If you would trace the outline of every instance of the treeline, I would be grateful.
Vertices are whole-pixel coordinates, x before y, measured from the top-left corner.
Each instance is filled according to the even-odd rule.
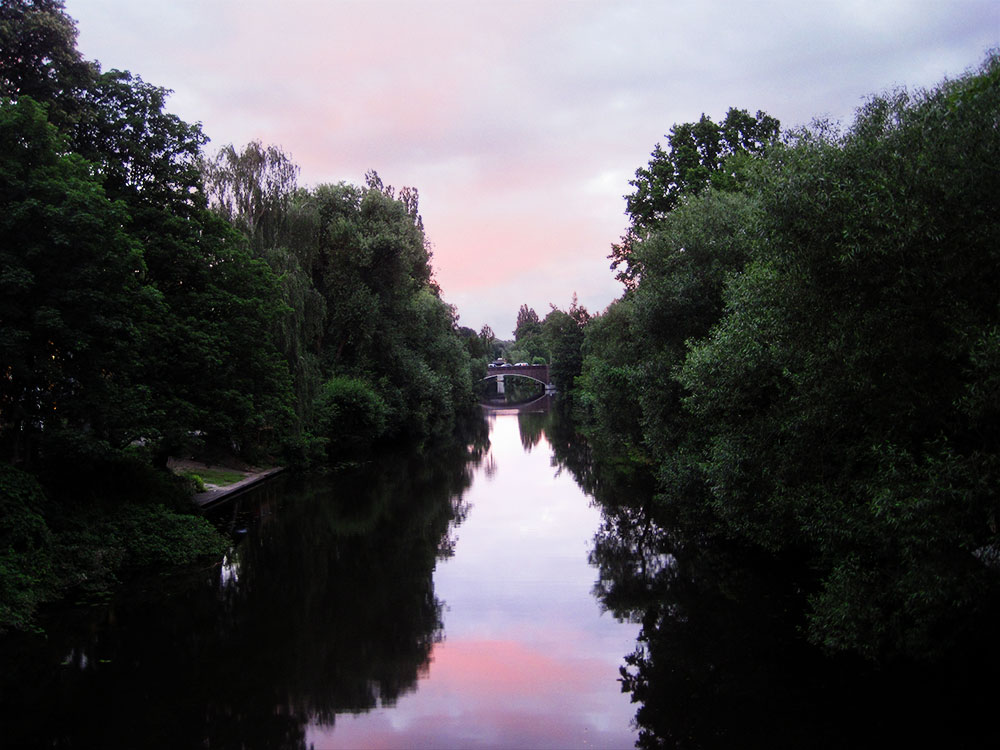
[[[298,187],[296,166],[280,149],[255,143],[207,155],[201,126],[184,122],[164,109],[168,91],[131,74],[83,60],[76,47],[76,27],[59,0],[5,0],[0,7],[0,459],[3,519],[0,523],[0,624],[27,621],[35,591],[75,578],[95,579],[64,546],[62,560],[48,557],[62,528],[69,531],[86,511],[104,523],[138,503],[163,503],[184,509],[183,493],[163,469],[169,456],[238,457],[251,461],[275,460],[302,466],[350,460],[375,443],[450,435],[456,416],[474,408],[469,356],[456,331],[456,316],[435,285],[415,188],[392,189],[371,171],[362,186],[344,184]],[[134,546],[134,517],[93,542],[117,547],[108,555],[88,543],[90,557],[128,561],[146,554]],[[216,547],[205,525],[190,552]],[[144,521],[160,523],[170,514],[158,506]],[[55,571],[64,562],[76,572]]]
[[[878,659],[944,654],[984,617],[997,615],[1000,493],[1000,173],[996,167],[1000,146],[1000,58],[991,52],[980,69],[924,92],[897,91],[869,99],[846,132],[822,122],[781,135],[775,119],[732,109],[719,125],[709,118],[676,127],[637,174],[627,203],[631,226],[611,255],[626,289],[622,297],[583,326],[582,367],[569,396],[585,420],[596,458],[626,469],[648,467],[656,479],[657,503],[681,534],[699,544],[721,539],[775,555],[801,576],[803,625],[813,643]]]
[[[555,378],[569,389],[572,385],[573,378],[579,374],[580,352],[582,341],[582,330],[591,317],[585,306],[579,305],[575,293],[568,311],[550,303],[550,311],[541,319],[535,310],[523,303],[518,312],[513,339],[499,339],[487,324],[477,333],[469,328],[460,328],[459,333],[465,339],[470,355],[486,364],[491,360],[501,359],[509,363],[550,364],[559,375]]]

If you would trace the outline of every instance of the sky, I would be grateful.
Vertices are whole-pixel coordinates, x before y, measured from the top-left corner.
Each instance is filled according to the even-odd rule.
[[[574,294],[592,312],[599,312],[622,293],[606,256],[628,226],[624,200],[630,180],[675,123],[697,120],[703,113],[719,122],[730,107],[765,111],[790,129],[823,117],[847,125],[868,96],[899,87],[926,88],[980,65],[988,49],[1000,47],[1000,2],[991,0],[502,0],[66,0],[66,12],[78,22],[78,47],[85,58],[139,75],[147,82],[174,90],[166,108],[188,122],[200,122],[210,141],[207,152],[256,140],[279,147],[299,165],[301,186],[342,182],[363,184],[365,172],[374,168],[387,185],[416,187],[437,280],[445,300],[457,308],[459,324],[477,329],[488,323],[500,338],[511,338],[518,309],[526,303],[544,317],[552,304],[566,310]]]

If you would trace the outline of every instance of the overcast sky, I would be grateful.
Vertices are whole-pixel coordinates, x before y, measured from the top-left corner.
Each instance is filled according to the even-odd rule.
[[[67,13],[78,21],[80,51],[106,68],[126,69],[174,92],[167,107],[186,121],[201,122],[213,150],[256,140],[282,147],[301,168],[301,185],[345,181],[360,184],[367,169],[376,169],[386,184],[416,186],[438,281],[463,324],[477,329],[488,322],[500,337],[511,337],[518,307],[527,302],[544,318],[551,302],[565,309],[575,291],[587,309],[597,313],[621,293],[606,256],[627,225],[623,200],[629,180],[674,123],[695,120],[704,112],[718,122],[730,106],[765,111],[790,128],[823,116],[848,124],[866,96],[898,86],[928,87],[980,64],[987,49],[1000,46],[999,0],[676,0],[615,2],[611,0],[364,0],[66,0]]]

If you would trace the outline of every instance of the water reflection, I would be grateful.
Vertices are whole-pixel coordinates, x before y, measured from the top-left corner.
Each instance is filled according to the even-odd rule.
[[[437,562],[451,553],[453,531],[468,509],[462,497],[487,446],[485,426],[470,441],[429,455],[386,458],[366,470],[305,484],[279,480],[223,510],[219,522],[234,531],[250,529],[225,563],[175,578],[149,581],[105,607],[54,612],[46,623],[48,638],[19,635],[0,641],[4,669],[0,699],[4,747],[209,747],[306,748],[306,725],[311,721],[333,726],[338,714],[391,704],[416,686],[442,633],[442,605],[434,591],[432,575]]]
[[[492,467],[493,477],[479,474],[465,495],[469,507],[467,519],[458,527],[454,558],[440,562],[434,576],[436,596],[445,603],[443,640],[433,645],[428,673],[414,693],[402,697],[392,709],[379,709],[352,717],[339,717],[333,730],[314,725],[306,737],[318,747],[448,747],[561,748],[586,747],[626,748],[634,745],[636,735],[630,724],[633,710],[618,681],[622,656],[632,649],[638,629],[602,614],[591,593],[597,573],[587,562],[588,549],[601,514],[568,476],[555,467],[545,436],[546,419],[506,410],[492,416],[491,446],[483,466]]]
[[[609,611],[643,625],[634,649],[626,658],[622,677],[637,706],[638,747],[703,748],[759,747],[782,748],[846,748],[891,746],[1000,747],[1000,729],[995,721],[995,675],[1000,662],[995,634],[986,632],[940,663],[899,662],[879,668],[858,658],[828,655],[804,642],[801,618],[810,575],[791,559],[778,560],[721,539],[710,538],[654,500],[651,478],[596,461],[570,422],[555,420],[548,431],[558,461],[601,501],[603,520],[590,557],[601,573],[594,593]]]
[[[214,512],[216,522],[234,536],[234,548],[220,563],[183,575],[140,582],[106,605],[50,613],[46,637],[20,635],[1,640],[0,714],[3,747],[323,748],[332,747],[631,747],[637,736],[629,724],[633,711],[617,680],[622,656],[632,649],[638,629],[601,612],[592,592],[597,574],[586,558],[601,515],[568,475],[554,465],[546,436],[551,428],[543,414],[515,413],[493,416],[491,442],[486,423],[448,449],[391,458],[325,479],[305,481],[281,478]]]
[[[51,612],[45,636],[15,635],[0,640],[0,744],[4,747],[322,748],[333,747],[630,747],[724,748],[739,747],[1000,746],[1000,731],[994,719],[998,641],[988,632],[945,664],[900,663],[879,669],[853,658],[829,658],[799,637],[808,578],[790,560],[777,561],[704,534],[654,501],[652,478],[636,468],[602,464],[568,419],[521,410],[492,416],[492,441],[485,423],[447,449],[386,459],[319,482],[279,479],[236,503],[218,508],[215,520],[239,542],[221,563],[179,576],[143,581],[109,604]],[[599,499],[596,507],[575,483]]]

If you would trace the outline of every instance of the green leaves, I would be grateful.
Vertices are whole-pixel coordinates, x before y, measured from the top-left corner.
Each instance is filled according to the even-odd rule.
[[[994,53],[978,72],[915,95],[897,92],[869,100],[845,134],[824,125],[794,133],[745,169],[741,192],[728,193],[709,186],[695,159],[707,122],[676,128],[671,146],[672,189],[688,190],[683,199],[630,238],[629,259],[642,274],[608,322],[590,326],[607,343],[605,324],[633,343],[627,351],[589,341],[582,383],[601,429],[630,432],[609,414],[616,387],[638,394],[642,439],[657,462],[663,501],[675,508],[711,508],[716,530],[779,554],[806,555],[819,581],[811,599],[809,636],[818,643],[880,659],[902,654],[929,657],[959,640],[964,623],[1000,596],[995,571],[986,564],[996,548],[1000,451],[996,332],[1000,326],[1000,226],[996,114],[1000,107],[1000,63]],[[636,195],[643,200],[657,174],[651,167]],[[685,173],[701,187],[683,189]]]
[[[626,197],[626,210],[631,220],[631,226],[620,244],[613,246],[611,269],[619,269],[617,277],[630,290],[634,289],[644,270],[641,254],[637,249],[650,232],[657,230],[672,212],[682,205],[687,198],[699,195],[709,188],[730,192],[742,190],[753,167],[754,160],[777,142],[780,125],[777,120],[759,111],[755,118],[745,111],[731,108],[720,126],[703,114],[698,122],[674,125],[668,137],[669,153],[656,144],[647,167],[636,170],[636,178],[630,182],[635,191]]]
[[[115,428],[100,410],[104,401],[134,399],[135,366],[130,357],[138,337],[133,318],[145,303],[137,277],[144,267],[135,242],[121,229],[127,220],[122,206],[107,199],[100,184],[77,156],[61,154],[63,146],[54,129],[45,123],[45,110],[26,97],[15,103],[0,103],[2,133],[31,133],[31,148],[0,148],[0,200],[4,207],[0,221],[0,283],[5,291],[0,305],[0,340],[4,341],[7,376],[0,383],[0,418],[9,451],[19,454],[28,449],[32,436],[47,420],[79,425],[87,423],[100,432]]]

